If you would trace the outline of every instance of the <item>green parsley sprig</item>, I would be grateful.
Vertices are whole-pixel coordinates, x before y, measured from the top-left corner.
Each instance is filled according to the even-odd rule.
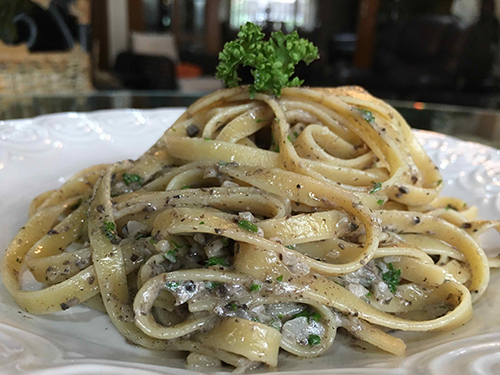
[[[296,31],[285,36],[281,31],[272,33],[268,41],[263,40],[265,35],[257,25],[248,22],[241,27],[236,40],[226,43],[223,50],[219,55],[219,63],[217,70],[216,77],[223,80],[225,85],[229,87],[236,87],[241,80],[238,76],[238,67],[243,66],[250,67],[254,82],[250,87],[250,97],[253,98],[257,92],[281,96],[281,88],[299,86],[304,82],[297,77],[292,78],[295,71],[295,66],[302,60],[308,65],[313,61],[319,58],[318,48],[306,39],[301,39]]]

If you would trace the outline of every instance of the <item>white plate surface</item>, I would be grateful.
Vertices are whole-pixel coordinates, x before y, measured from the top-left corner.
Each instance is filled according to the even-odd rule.
[[[183,109],[113,110],[90,113],[64,113],[23,120],[0,121],[0,249],[5,249],[11,239],[26,221],[30,201],[38,194],[57,187],[76,172],[91,165],[138,157],[182,114]],[[183,355],[172,353],[157,353],[128,345],[112,325],[106,315],[81,307],[47,316],[35,316],[22,312],[1,283],[0,288],[0,374],[74,375],[97,374],[149,375],[154,374],[195,374],[185,368]],[[500,374],[500,273],[493,271],[491,284],[486,293],[474,306],[474,316],[469,323],[453,332],[441,333],[397,333],[408,345],[406,357],[396,357],[380,352],[362,350],[347,339],[338,338],[328,353],[321,358],[302,360],[286,355],[280,355],[279,370],[272,373],[319,374],[435,375],[452,374]],[[441,168],[445,186],[444,193],[464,199],[469,203],[479,207],[480,217],[490,219],[500,218],[500,151],[478,144],[460,141],[451,137],[429,132],[417,131],[417,136],[436,164]],[[494,256],[498,238],[492,235],[485,239],[485,246]]]

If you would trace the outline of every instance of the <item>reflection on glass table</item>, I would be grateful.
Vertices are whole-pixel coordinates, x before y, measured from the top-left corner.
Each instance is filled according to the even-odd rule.
[[[64,112],[84,112],[107,109],[128,108],[146,109],[164,107],[186,107],[207,93],[182,94],[174,91],[124,91],[104,92],[100,91],[83,94],[67,95],[6,96],[0,96],[0,120],[27,118],[51,113]],[[411,102],[389,101],[404,117],[413,128],[429,130],[457,137],[463,139],[477,142],[500,148],[500,111],[488,110],[465,107]]]

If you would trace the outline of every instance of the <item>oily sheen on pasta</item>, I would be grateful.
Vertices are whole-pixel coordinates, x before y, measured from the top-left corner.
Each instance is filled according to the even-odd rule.
[[[498,222],[475,220],[476,209],[457,199],[438,196],[443,186],[440,174],[398,111],[359,88],[285,88],[279,98],[259,93],[251,100],[246,86],[218,91],[194,103],[139,160],[91,167],[75,175],[59,189],[47,192],[33,199],[29,218],[7,249],[2,264],[3,282],[21,308],[32,314],[50,314],[83,303],[106,312],[117,329],[130,342],[154,350],[176,350],[188,352],[187,362],[192,365],[231,365],[242,371],[261,365],[277,366],[279,349],[301,357],[316,357],[328,351],[339,330],[395,355],[404,355],[405,342],[389,334],[387,330],[422,331],[454,329],[470,320],[473,304],[488,286],[490,267],[498,265],[498,259],[488,259],[477,239],[486,230],[499,228]],[[45,287],[35,291],[22,290],[18,279],[26,269]]]

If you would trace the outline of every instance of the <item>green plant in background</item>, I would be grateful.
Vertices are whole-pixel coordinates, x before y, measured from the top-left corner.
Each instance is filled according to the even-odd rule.
[[[33,5],[29,0],[0,0],[0,40],[8,44],[12,44],[17,40],[18,36],[17,28],[13,20],[14,20],[15,16],[21,13],[28,12],[30,11]]]

